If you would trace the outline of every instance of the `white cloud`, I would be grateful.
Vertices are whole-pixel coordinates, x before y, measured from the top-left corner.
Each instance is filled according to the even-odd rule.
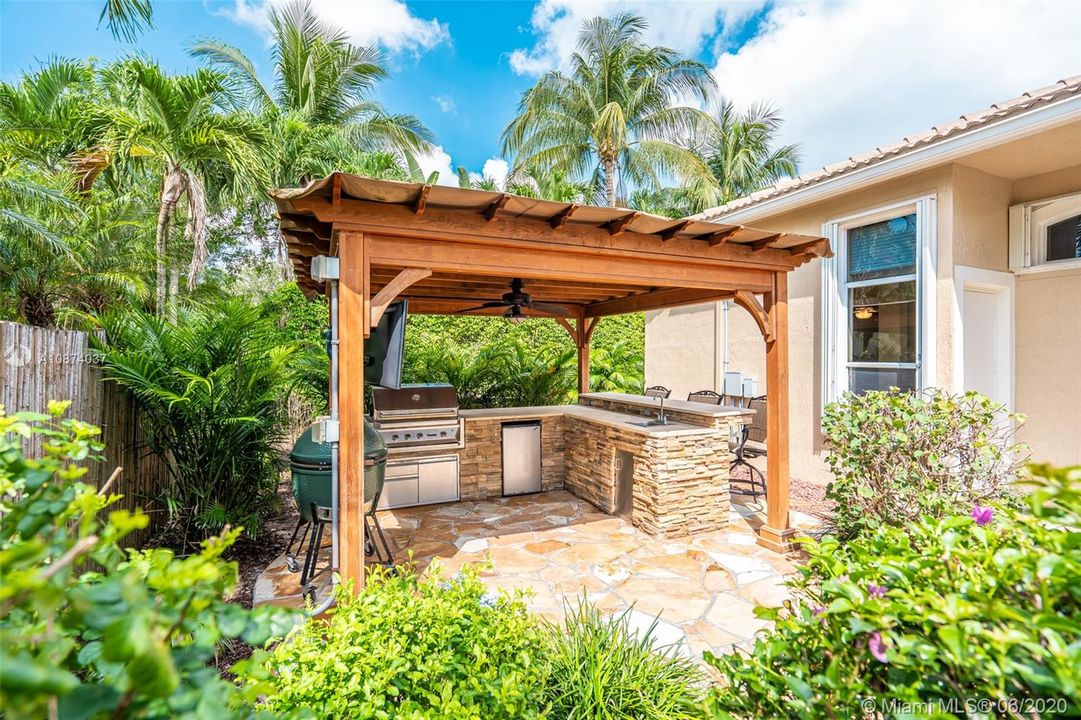
[[[354,44],[368,46],[377,44],[393,52],[407,51],[419,54],[450,39],[448,27],[434,18],[424,19],[413,15],[403,0],[310,0],[320,18],[344,30]],[[265,33],[269,33],[270,27],[268,13],[269,8],[285,5],[288,0],[234,0],[234,6],[225,13],[237,22],[250,25]]]
[[[504,159],[492,157],[486,160],[482,169],[482,177],[494,179],[500,188],[504,187],[509,171],[509,164]]]
[[[804,5],[780,4],[772,8],[758,35],[743,47],[719,57],[714,73],[722,93],[740,105],[763,100],[780,107],[786,120],[782,139],[801,143],[804,153],[803,170],[811,170],[893,142],[1003,100],[1081,72],[1081,44],[1077,39],[1081,21],[1081,4],[1051,1],[1010,4],[995,2],[900,3],[896,2],[831,3]]]
[[[531,19],[531,30],[539,37],[533,47],[515,49],[510,56],[510,66],[519,75],[536,75],[559,66],[574,50],[582,22],[597,16],[611,16],[624,12],[644,17],[650,25],[644,34],[647,42],[672,48],[686,55],[695,55],[717,32],[719,23],[727,32],[760,9],[766,1],[699,0],[692,2],[685,0],[540,0],[534,9]]]
[[[433,172],[438,172],[439,174],[436,184],[450,186],[458,186],[457,175],[452,162],[452,157],[440,146],[435,146],[428,152],[416,156],[417,162],[426,177]]]
[[[447,113],[456,113],[457,110],[455,100],[449,95],[442,94],[431,97],[432,101],[435,102],[442,112]]]

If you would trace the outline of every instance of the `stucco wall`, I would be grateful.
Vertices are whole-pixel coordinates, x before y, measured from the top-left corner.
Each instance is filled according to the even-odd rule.
[[[961,165],[954,165],[953,219],[954,264],[991,270],[1008,271],[1008,225],[1007,218],[1013,184],[1008,180]]]
[[[1018,436],[1032,447],[1034,460],[1062,465],[1081,463],[1081,269],[1067,271],[1026,273],[1017,275],[1015,289],[1015,399],[1017,409],[1029,417]],[[1020,180],[1013,183],[1010,204],[1027,202],[1081,191],[1081,165]]]
[[[645,372],[647,386],[662,385],[673,391],[671,397],[685,399],[690,392],[705,389],[715,390],[718,348],[716,307],[719,303],[666,309],[647,313],[645,336],[646,351]]]
[[[956,391],[954,340],[957,314],[954,274],[956,264],[1004,272],[1008,267],[1008,208],[1013,203],[1081,191],[1081,166],[1033,177],[1012,181],[955,163],[866,188],[800,210],[752,221],[750,225],[768,230],[818,234],[826,222],[934,193],[937,200],[937,352],[934,360],[938,386]],[[1033,446],[1035,458],[1057,463],[1081,463],[1081,272],[1018,275],[1015,290],[1015,406],[1030,417],[1021,438]],[[792,476],[819,481],[828,480],[818,418],[822,407],[821,264],[814,261],[790,274],[790,447]],[[665,384],[682,394],[697,387],[712,387],[716,363],[724,363],[723,351],[710,333],[687,331],[712,325],[717,317],[714,304],[647,314],[646,367],[648,384]],[[749,314],[733,304],[728,315],[728,368],[757,376],[763,389],[765,376],[764,343]]]
[[[1018,437],[1031,447],[1033,460],[1061,465],[1081,464],[1081,269],[1066,272],[1017,276],[1015,308],[1016,319],[1015,389],[1016,407],[1028,418]]]

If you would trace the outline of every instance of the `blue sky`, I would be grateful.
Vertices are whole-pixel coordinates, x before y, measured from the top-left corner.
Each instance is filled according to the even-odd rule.
[[[512,116],[519,96],[544,70],[556,67],[572,46],[579,22],[594,15],[628,11],[644,15],[650,23],[648,39],[702,60],[714,69],[720,88],[739,104],[766,100],[779,106],[787,119],[784,139],[802,144],[805,170],[861,152],[1081,71],[1081,3],[1066,1],[1007,3],[772,2],[705,0],[585,0],[491,1],[313,0],[321,15],[345,29],[358,44],[380,43],[388,52],[392,79],[381,86],[377,97],[392,110],[417,114],[434,132],[440,147],[424,163],[447,183],[456,165],[500,175],[499,132]],[[114,58],[132,52],[146,52],[171,71],[187,71],[198,65],[185,50],[195,39],[214,36],[239,46],[265,69],[269,65],[264,20],[267,0],[156,0],[154,29],[132,44],[115,41],[105,28],[96,29],[101,0],[0,0],[0,77],[8,82],[50,56]]]

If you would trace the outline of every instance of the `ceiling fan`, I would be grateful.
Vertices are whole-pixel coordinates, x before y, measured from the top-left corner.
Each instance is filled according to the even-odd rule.
[[[523,313],[523,308],[534,310],[538,312],[561,317],[570,317],[571,313],[563,306],[555,304],[534,301],[530,295],[523,290],[523,280],[516,278],[510,282],[510,292],[503,294],[501,300],[487,302],[479,306],[459,311],[455,314],[464,314],[486,309],[501,307],[506,307],[503,317],[510,321],[515,323],[524,321],[528,316]]]

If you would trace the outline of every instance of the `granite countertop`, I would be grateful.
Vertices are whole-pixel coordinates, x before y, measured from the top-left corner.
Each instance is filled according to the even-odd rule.
[[[652,436],[697,435],[715,434],[722,431],[711,428],[679,423],[646,427],[631,424],[644,420],[643,416],[626,413],[622,413],[584,405],[549,406],[461,410],[459,415],[467,421],[474,419],[501,420],[523,420],[555,415],[570,416],[611,426],[633,433]]]
[[[664,399],[664,409],[711,418],[753,414],[753,410],[731,406],[715,405],[676,399]],[[656,411],[660,406],[659,399],[647,396],[612,392],[598,392],[596,393],[585,393],[579,396],[581,401],[588,402],[592,400],[623,403],[629,405],[638,406]]]

